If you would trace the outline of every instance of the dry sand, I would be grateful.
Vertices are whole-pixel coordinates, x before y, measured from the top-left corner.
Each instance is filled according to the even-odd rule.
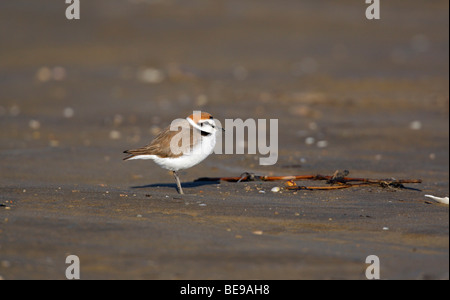
[[[0,10],[0,279],[65,279],[66,255],[73,254],[81,258],[81,279],[365,279],[366,257],[373,254],[380,258],[382,279],[449,279],[449,206],[432,202],[423,195],[448,196],[449,190],[449,41],[448,1],[383,1],[380,21],[366,21],[364,1],[273,1],[111,1],[81,1],[81,21],[66,21],[64,1],[1,1]],[[177,196],[172,176],[149,161],[122,162],[122,150],[145,145],[159,129],[169,124],[172,119],[189,115],[195,108],[211,112],[218,120],[241,118],[279,119],[279,160],[275,166],[258,166],[258,155],[214,155],[198,166],[180,174],[187,195]],[[220,183],[196,183],[196,177],[237,176],[246,171],[264,175],[330,174],[347,168],[354,177],[389,178],[422,178],[423,184],[406,185],[414,189],[397,190],[368,187],[331,191],[270,192],[283,182]]]

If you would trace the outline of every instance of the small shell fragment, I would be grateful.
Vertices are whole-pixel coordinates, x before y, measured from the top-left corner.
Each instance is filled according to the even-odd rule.
[[[322,140],[317,142],[317,147],[320,148],[326,148],[328,145],[328,141]]]
[[[34,130],[38,130],[41,126],[40,122],[36,120],[30,120],[29,123],[29,127]]]
[[[109,135],[110,139],[115,140],[119,139],[121,138],[121,134],[120,132],[116,130],[112,130]]]
[[[298,186],[297,185],[293,180],[288,180],[290,181],[285,182],[285,187],[288,189],[297,189]]]
[[[440,203],[442,203],[448,205],[449,205],[449,197],[438,197],[431,195],[426,195],[424,196],[432,199]]]
[[[274,187],[270,190],[275,193],[276,193],[280,191],[280,187]]]
[[[416,121],[411,122],[410,125],[410,129],[413,130],[421,130],[422,128],[422,124],[421,122],[416,120]]]

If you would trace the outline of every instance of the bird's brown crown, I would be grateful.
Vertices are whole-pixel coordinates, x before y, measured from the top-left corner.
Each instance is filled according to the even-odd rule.
[[[201,114],[193,114],[188,117],[188,118],[192,119],[197,125],[201,120],[213,119],[213,116],[210,114],[206,112],[201,112]]]

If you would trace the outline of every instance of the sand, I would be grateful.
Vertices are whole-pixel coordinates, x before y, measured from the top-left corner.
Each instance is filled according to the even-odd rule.
[[[81,20],[66,20],[64,2],[14,0],[0,3],[0,266],[0,279],[65,279],[66,257],[71,254],[80,257],[81,279],[366,279],[366,256],[379,256],[381,279],[449,279],[449,206],[433,202],[426,194],[443,197],[449,195],[449,170],[448,1],[383,1],[380,20],[365,19],[366,5],[348,1],[250,1],[81,1]],[[279,119],[278,162],[274,166],[259,166],[260,155],[212,155],[200,165],[180,173],[186,195],[177,195],[172,175],[149,161],[122,161],[122,151],[147,144],[160,129],[198,109],[208,111],[218,119]],[[408,189],[365,187],[328,191],[285,191],[283,182],[193,182],[200,177],[238,176],[244,172],[266,175],[332,174],[337,170],[349,170],[352,177],[422,179],[422,184],[407,184]],[[310,186],[324,183],[301,182]]]

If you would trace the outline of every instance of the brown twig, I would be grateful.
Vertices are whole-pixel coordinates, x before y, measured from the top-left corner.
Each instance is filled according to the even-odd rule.
[[[281,176],[258,176],[254,174],[246,172],[239,177],[216,177],[212,178],[208,177],[200,178],[194,181],[215,181],[238,182],[261,181],[285,181],[286,188],[290,190],[330,190],[373,185],[377,185],[382,187],[397,188],[407,188],[402,185],[407,183],[416,184],[422,183],[422,179],[380,179],[360,178],[346,177],[350,172],[346,170],[342,172],[336,171],[332,176],[316,175]],[[316,187],[299,186],[293,181],[298,181],[300,180],[325,181],[332,186]]]
[[[288,190],[326,190],[343,189],[355,187],[368,186],[379,186],[385,188],[402,188],[406,189],[406,187],[396,181],[386,182],[387,181],[381,182],[369,182],[347,183],[337,183],[340,185],[322,186],[298,186],[294,181],[290,180],[290,181],[285,182],[285,188]]]
[[[236,182],[263,181],[300,180],[323,180],[337,182],[360,182],[371,183],[392,182],[396,182],[401,184],[408,183],[422,183],[422,179],[402,179],[398,180],[392,179],[376,179],[362,178],[342,177],[337,181],[332,177],[334,176],[315,175],[286,176],[259,176],[248,173],[244,173],[241,177],[205,177],[199,178],[195,180],[196,182],[201,181],[215,181]]]

